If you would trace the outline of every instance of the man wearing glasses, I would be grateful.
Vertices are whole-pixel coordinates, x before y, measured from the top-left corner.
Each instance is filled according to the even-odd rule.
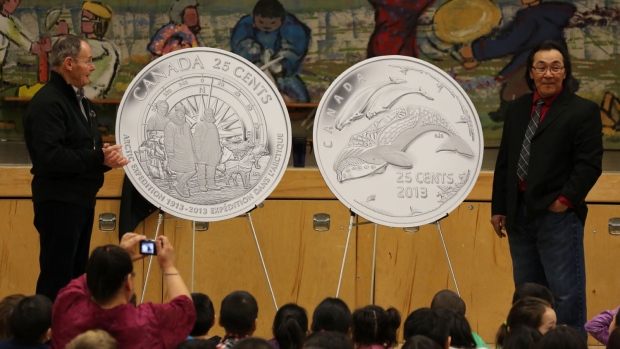
[[[51,52],[51,63],[54,68],[49,82],[34,95],[23,117],[24,136],[32,164],[32,195],[34,207],[34,224],[40,235],[40,271],[36,293],[46,295],[53,301],[60,289],[85,272],[94,218],[96,195],[103,184],[105,171],[127,165],[128,160],[122,155],[120,145],[103,144],[99,133],[96,115],[90,103],[83,95],[83,88],[88,85],[91,73],[95,70],[92,60],[91,48],[85,40],[73,35],[67,35],[56,40]]]
[[[507,235],[513,264],[513,274],[515,286],[528,282],[533,282],[549,287],[555,298],[558,323],[569,325],[577,329],[585,336],[584,326],[586,318],[585,267],[583,242],[585,221],[587,212],[585,197],[602,172],[602,126],[598,107],[595,103],[575,95],[570,89],[571,63],[564,46],[551,41],[545,41],[532,50],[527,60],[528,69],[525,78],[529,86],[534,92],[517,99],[509,104],[494,174],[491,222],[495,231],[500,238]]]

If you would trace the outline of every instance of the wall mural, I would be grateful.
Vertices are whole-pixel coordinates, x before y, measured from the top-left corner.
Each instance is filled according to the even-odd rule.
[[[50,68],[47,52],[58,37],[70,33],[85,36],[92,48],[96,68],[85,94],[92,99],[120,99],[134,76],[153,59],[172,51],[188,47],[207,46],[228,50],[246,58],[261,68],[276,83],[286,102],[318,102],[332,80],[352,65],[368,57],[395,54],[417,57],[430,62],[445,70],[465,89],[476,106],[484,130],[486,146],[498,146],[506,103],[528,91],[523,79],[525,59],[531,47],[548,38],[562,42],[570,52],[579,95],[599,103],[604,129],[604,142],[607,149],[620,149],[620,13],[620,0],[580,0],[554,1],[532,0],[318,0],[311,1],[291,0],[173,0],[129,0],[87,1],[77,4],[43,0],[1,0],[0,14],[0,139],[21,139],[21,116],[24,104],[3,100],[8,96],[30,97],[48,80]],[[102,131],[113,134],[115,107],[109,107],[110,120],[103,119]]]

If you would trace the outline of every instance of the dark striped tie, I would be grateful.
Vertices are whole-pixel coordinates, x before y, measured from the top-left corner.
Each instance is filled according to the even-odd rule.
[[[76,95],[79,102],[79,105],[84,117],[85,117],[88,122],[88,116],[86,115],[86,111],[83,102],[84,97],[85,97],[83,88],[81,88],[76,91]]]
[[[528,172],[530,153],[531,140],[535,133],[538,127],[540,120],[542,107],[545,102],[541,99],[536,100],[536,107],[526,130],[521,149],[520,156],[518,163],[517,174],[522,181],[526,181]]]

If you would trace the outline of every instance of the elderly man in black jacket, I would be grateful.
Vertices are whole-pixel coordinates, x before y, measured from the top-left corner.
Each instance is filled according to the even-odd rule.
[[[25,140],[32,163],[32,191],[35,217],[34,224],[40,235],[40,271],[36,293],[43,294],[54,300],[59,290],[68,284],[70,280],[84,273],[87,260],[94,218],[95,196],[103,184],[105,171],[127,165],[128,160],[122,155],[120,145],[103,144],[98,129],[97,117],[90,102],[83,95],[83,89],[89,82],[90,75],[94,70],[91,50],[87,42],[75,35],[67,35],[56,42],[52,48],[51,61],[54,68],[49,82],[34,95],[23,118]]]

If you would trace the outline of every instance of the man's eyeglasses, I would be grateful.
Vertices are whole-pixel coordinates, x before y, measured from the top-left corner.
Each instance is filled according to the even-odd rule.
[[[551,73],[556,74],[557,74],[561,72],[565,67],[554,66],[550,67],[539,66],[537,66],[532,67],[532,69],[539,74],[544,74],[548,69]]]
[[[93,62],[92,58],[89,59],[85,61],[80,60],[76,58],[73,59],[76,61],[81,62],[87,65],[88,66],[94,65]]]

